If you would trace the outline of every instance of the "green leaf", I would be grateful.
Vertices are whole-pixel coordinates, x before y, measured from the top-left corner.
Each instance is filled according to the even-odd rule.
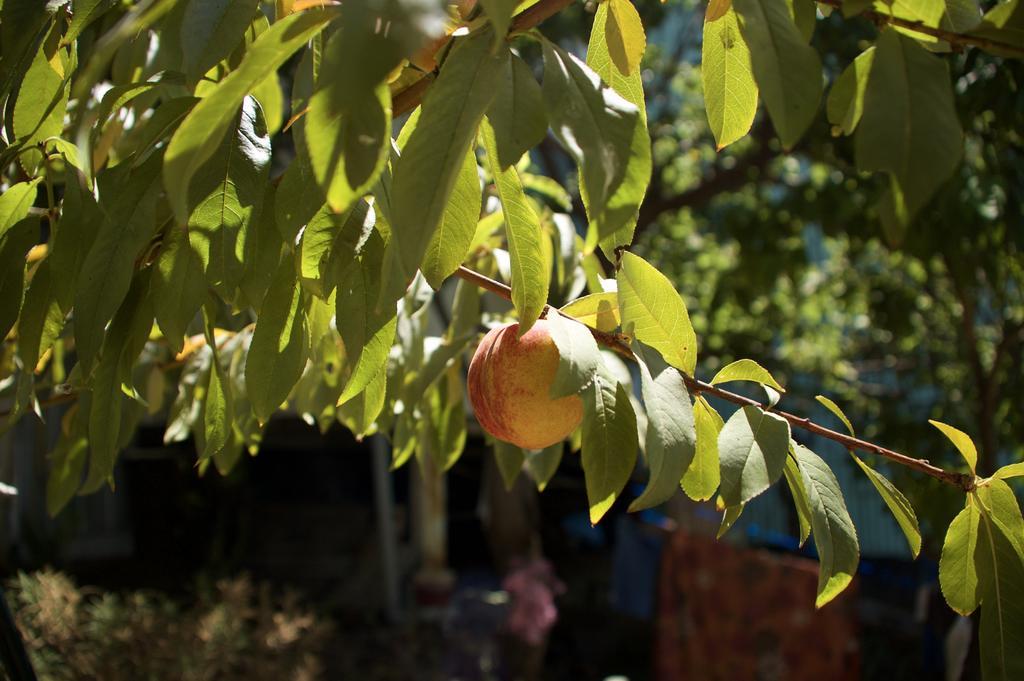
[[[638,71],[646,46],[646,37],[640,17],[630,0],[607,0],[610,9],[605,27],[606,33],[606,40],[611,58],[617,69],[624,75],[629,75]]]
[[[52,262],[48,257],[39,266],[33,276],[26,293],[18,326],[18,336],[17,351],[25,371],[32,372],[43,354],[49,349],[62,330],[64,321],[64,315],[56,298],[53,281]]]
[[[182,349],[188,327],[195,317],[206,295],[207,287],[203,264],[199,253],[189,240],[187,228],[172,227],[167,233],[158,259],[153,281],[153,294],[156,301],[155,311],[156,321],[167,340],[172,351],[178,354]]]
[[[66,313],[70,311],[77,291],[80,272],[92,244],[95,240],[100,226],[104,221],[103,216],[92,195],[87,189],[84,176],[76,170],[70,168],[66,174],[61,215],[52,239],[49,258],[55,271],[59,271],[63,275],[54,279],[55,290],[62,311]]]
[[[78,358],[87,375],[102,343],[104,327],[117,310],[129,289],[135,261],[155,233],[156,203],[159,192],[158,174],[161,160],[156,155],[134,171],[126,170],[124,163],[98,176],[100,192],[111,196],[112,200],[105,204],[106,214],[82,265],[74,301],[74,327]]]
[[[248,229],[243,232],[244,242],[243,274],[239,286],[244,295],[246,305],[256,308],[262,300],[271,282],[284,245],[275,220],[275,209],[278,192],[271,186],[266,186],[262,205],[258,217],[254,217]]]
[[[753,360],[741,359],[731,363],[719,370],[709,383],[713,385],[732,381],[749,381],[769,386],[780,392],[785,392],[784,388],[773,378],[769,372]]]
[[[977,505],[969,500],[968,503],[953,520],[946,533],[939,564],[939,581],[941,590],[946,601],[952,609],[965,617],[975,610],[981,601],[981,593],[975,558],[978,546],[980,515]]]
[[[544,78],[542,91],[547,118],[556,137],[576,162],[579,169],[581,186],[585,186],[589,216],[599,216],[606,210],[610,199],[623,182],[632,147],[633,136],[640,114],[638,107],[603,82],[597,73],[574,56],[546,41],[544,45]],[[611,232],[598,232],[599,238]]]
[[[560,310],[562,314],[573,318],[583,324],[602,332],[611,332],[620,325],[617,292],[605,292],[586,295],[563,306]]]
[[[350,377],[338,401],[342,404],[360,393],[386,363],[389,350],[394,339],[397,325],[397,312],[395,303],[378,305],[379,294],[382,283],[379,275],[384,246],[379,232],[374,231],[357,263],[353,264],[339,281],[336,299],[336,319],[341,320],[337,325],[345,346],[346,360],[352,368]]]
[[[544,491],[556,471],[562,459],[564,448],[564,442],[559,442],[542,450],[529,452],[526,453],[526,465],[537,486],[538,491]]]
[[[110,326],[92,384],[88,426],[90,456],[88,476],[83,485],[83,494],[95,491],[106,481],[111,480],[118,452],[134,431],[134,426],[125,422],[134,389],[130,382],[132,367],[148,338],[153,318],[152,303],[149,293],[149,272],[142,272],[136,275]]]
[[[498,163],[494,132],[486,120],[481,127],[481,136],[487,156],[489,167],[494,178],[505,221],[505,228],[511,262],[512,301],[519,316],[519,334],[527,332],[540,315],[546,303],[550,281],[550,268],[546,265],[542,249],[543,234],[539,219],[523,191],[518,172],[514,166],[501,170]]]
[[[725,507],[722,520],[716,534],[716,539],[721,539],[735,523],[741,515],[744,509],[744,504]]]
[[[207,334],[208,344],[213,352],[203,404],[204,449],[200,453],[200,460],[215,456],[224,449],[231,446],[233,438],[233,398],[230,380],[220,363],[211,327]]]
[[[495,459],[506,490],[511,492],[525,461],[525,454],[523,449],[515,445],[495,439],[493,444]]]
[[[750,129],[757,109],[758,89],[752,70],[750,51],[740,31],[736,13],[731,7],[717,19],[706,19],[703,28],[701,75],[706,111],[710,128],[720,150],[745,136]]]
[[[70,81],[54,68],[61,65],[65,58],[64,49],[52,47],[56,44],[56,35],[52,34],[34,58],[25,75],[14,102],[11,118],[11,125],[18,144],[28,149],[17,158],[28,175],[36,175],[43,160],[42,152],[34,147],[47,138],[60,135],[63,131]]]
[[[180,221],[185,222],[188,215],[188,189],[193,177],[203,164],[217,149],[238,115],[238,109],[249,92],[272,72],[277,70],[288,58],[339,13],[339,8],[330,7],[308,10],[290,15],[276,22],[256,39],[247,51],[238,69],[232,72],[195,106],[173,135],[164,155],[164,181],[171,204]]]
[[[440,380],[434,384],[427,397],[427,417],[422,421],[430,440],[429,445],[439,470],[447,472],[458,459],[464,450],[467,435],[461,366],[454,364],[446,370]]]
[[[875,54],[875,47],[871,46],[860,54],[842,73],[832,86],[827,99],[827,114],[829,122],[838,127],[846,135],[851,135],[856,128],[863,113],[865,93],[867,88]]]
[[[1010,681],[1024,676],[1024,578],[1024,557],[1021,546],[1021,527],[1010,528],[989,508],[982,508],[980,515],[977,561],[982,590],[981,621],[979,631],[980,654],[983,678],[989,680]]]
[[[784,469],[784,476],[793,500],[797,516],[800,536],[798,545],[803,546],[810,534],[812,513],[807,491],[804,485],[802,475],[795,457],[791,455],[786,458]],[[796,445],[791,440],[791,452]]]
[[[271,285],[262,303],[244,369],[246,390],[259,423],[266,423],[270,417],[284,402],[301,375],[306,364],[309,350],[309,341],[300,285],[291,258],[285,257],[278,266]]]
[[[966,433],[944,423],[930,419],[929,423],[941,431],[955,446],[969,466],[972,472],[975,471],[977,463],[977,449],[972,439]]]
[[[386,367],[381,367],[380,371],[368,382],[362,392],[357,396],[347,401],[337,408],[337,415],[340,421],[348,427],[358,439],[365,437],[376,430],[375,422],[385,406],[387,379]]]
[[[582,462],[589,505],[591,523],[596,524],[610,508],[628,480],[636,461],[638,442],[636,418],[627,393],[623,387],[607,370],[602,370],[583,394],[584,412],[582,427]]]
[[[54,15],[57,9],[49,4],[29,1],[18,2],[14,1],[0,5],[0,96],[6,99],[16,81],[23,76],[37,54],[44,39],[49,35],[54,22]]]
[[[917,558],[921,548],[921,536],[915,512],[910,502],[888,479],[876,471],[851,452],[851,455],[861,469],[868,477],[890,510],[904,534],[908,542],[913,557]]]
[[[608,3],[601,3],[596,13],[587,52],[587,63],[601,79],[628,101],[637,107],[638,115],[633,127],[624,175],[620,184],[602,208],[591,203],[589,180],[583,176],[581,180],[581,193],[590,223],[587,234],[590,249],[596,237],[602,250],[611,256],[617,248],[631,243],[641,204],[651,178],[651,141],[648,133],[643,85],[639,68],[626,77],[613,64],[606,37],[606,30],[609,14]]]
[[[70,44],[80,35],[82,31],[117,4],[117,0],[72,0],[72,15],[70,23],[62,39],[62,44]]]
[[[509,29],[514,12],[519,0],[481,0],[481,4],[492,26],[495,37],[495,45],[497,46],[504,42]]]
[[[482,191],[475,150],[472,144],[466,154],[447,205],[440,225],[431,238],[421,265],[423,275],[434,289],[439,289],[445,279],[453,273],[468,255],[482,207]]]
[[[727,506],[744,504],[764,491],[782,475],[789,446],[790,436],[789,423],[780,417],[753,406],[746,406],[736,411],[725,424],[719,434],[718,442],[721,470],[721,484],[720,493]]]
[[[796,445],[793,450],[801,472],[810,508],[812,528],[820,565],[816,607],[822,607],[841,593],[852,580],[859,561],[859,546],[855,528],[847,510],[840,486],[833,472],[819,456],[802,445]]]
[[[372,234],[376,218],[375,213],[364,201],[359,200],[342,213],[336,213],[326,204],[311,218],[303,230],[296,254],[300,276],[304,286],[317,296],[327,297],[334,288],[338,278],[353,262]]]
[[[541,89],[528,65],[520,58],[506,49],[506,57],[495,97],[487,112],[487,117],[493,126],[496,138],[497,159],[501,169],[516,165],[524,154],[543,140],[548,128]]]
[[[13,184],[7,190],[0,194],[0,239],[11,228],[28,216],[29,210],[35,201],[37,193],[37,188],[40,178]]]
[[[684,473],[690,466],[694,458],[697,438],[691,400],[682,377],[675,369],[669,367],[655,351],[641,348],[638,353],[642,393],[647,420],[644,448],[650,477],[646,490],[629,506],[630,512],[653,507],[666,501],[678,491]]]
[[[451,195],[482,118],[495,94],[493,84],[500,79],[504,55],[492,56],[490,31],[483,31],[457,40],[422,104],[419,120],[395,167],[392,183],[392,236],[388,245],[389,255],[385,263],[385,280],[390,282],[386,297],[397,299],[420,266],[429,243],[441,223]]]
[[[224,138],[219,150],[197,170],[189,189],[189,207],[188,232],[190,244],[203,263],[208,283],[226,300],[232,300],[237,286],[243,275],[245,233],[252,222],[258,218],[264,198],[264,190],[270,167],[271,145],[260,110],[254,99],[247,97],[237,118],[235,131]]]
[[[184,69],[191,80],[197,81],[223,58],[227,57],[242,39],[258,9],[258,0],[188,0],[183,13],[181,29],[181,45]]]
[[[982,22],[971,34],[992,39],[1011,45],[1019,45],[1024,44],[1024,4],[1017,0],[1009,0],[995,5],[984,14]],[[996,47],[990,46],[985,49],[993,54],[1008,57],[1020,57],[1019,52],[1012,52]]]
[[[994,473],[993,477],[997,479],[1004,479],[1014,477],[1024,476],[1024,461],[1003,466]]]
[[[853,426],[840,407],[832,400],[819,394],[815,399],[826,408],[842,422],[852,437],[856,435]]]
[[[558,349],[559,363],[548,394],[552,400],[579,393],[593,381],[602,364],[601,353],[594,338],[586,327],[579,323],[562,317],[557,311],[551,310],[546,318],[548,331]]]
[[[698,395],[693,406],[696,437],[695,454],[693,460],[682,477],[681,485],[685,493],[694,501],[705,501],[711,499],[720,484],[720,467],[718,445],[719,434],[724,426],[724,422],[718,412],[713,409],[702,396]]]
[[[882,213],[883,224],[892,236],[898,237],[956,168],[962,155],[963,135],[955,109],[948,67],[942,59],[931,54],[915,41],[892,30],[883,30],[879,36],[864,98],[862,119],[855,138],[855,152],[858,169],[865,172],[878,171],[890,173],[891,191],[883,202]]]
[[[619,308],[624,332],[659,351],[667,362],[690,376],[695,370],[697,351],[696,337],[684,303],[667,277],[642,258],[627,252],[623,253],[618,278],[618,292]]]
[[[822,66],[816,50],[806,44],[795,23],[785,0],[734,0],[733,5],[738,16],[740,30],[749,48],[754,76],[767,110],[784,149],[791,149],[800,139],[815,116],[822,91]]]
[[[88,456],[87,415],[89,411],[88,395],[84,400],[71,407],[62,420],[62,432],[53,452],[49,455],[50,469],[46,484],[46,509],[51,518],[56,516],[71,500],[77,492],[82,483],[82,476]]]
[[[29,251],[39,240],[40,230],[38,218],[26,218],[9,229],[0,236],[0,341],[5,338],[18,319],[25,293],[24,287],[26,266],[26,256]]]
[[[328,202],[336,212],[342,212],[371,188],[387,161],[391,131],[391,110],[390,91],[385,83],[361,83],[356,73],[366,66],[361,60],[354,60],[349,43],[350,33],[343,29],[333,34],[324,48],[321,75],[309,103],[304,137],[314,176],[326,195]]]

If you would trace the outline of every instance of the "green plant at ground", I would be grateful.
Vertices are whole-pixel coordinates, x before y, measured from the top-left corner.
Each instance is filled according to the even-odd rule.
[[[20,574],[8,583],[8,596],[35,670],[41,681],[109,680],[196,681],[238,679],[312,681],[323,678],[319,659],[331,627],[299,603],[293,592],[276,598],[268,584],[255,584],[247,577],[225,579],[199,591],[195,603],[185,607],[162,593],[143,591],[116,593],[80,586],[63,573],[47,570]]]

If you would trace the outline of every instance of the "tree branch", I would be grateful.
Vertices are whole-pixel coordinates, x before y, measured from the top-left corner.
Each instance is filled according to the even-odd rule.
[[[576,0],[541,0],[534,5],[514,17],[509,30],[509,36],[527,31],[576,2]],[[426,74],[421,78],[414,82],[392,96],[393,108],[393,115],[397,117],[410,111],[420,104],[433,79],[433,74]]]
[[[959,33],[929,26],[919,21],[905,19],[874,10],[866,9],[858,14],[878,24],[885,24],[911,30],[924,35],[928,35],[958,46],[972,46],[984,49],[1001,51],[1010,53],[1020,56],[1024,56],[1024,47],[975,35]],[[843,0],[818,0],[820,4],[827,5],[841,10],[843,6]]]
[[[849,450],[858,450],[876,454],[899,464],[926,474],[965,491],[974,489],[974,479],[972,475],[949,471],[933,465],[927,460],[913,458],[882,446],[821,426],[808,419],[763,405],[755,400],[731,392],[680,372],[689,390],[693,393],[706,393],[740,406],[756,406],[783,418],[792,426],[839,443]],[[465,267],[460,266],[454,275],[507,300],[511,300],[511,289],[504,284]],[[598,342],[618,354],[631,360],[636,360],[627,338],[619,334],[603,332],[587,327]],[[551,310],[551,306],[545,306],[545,315]]]

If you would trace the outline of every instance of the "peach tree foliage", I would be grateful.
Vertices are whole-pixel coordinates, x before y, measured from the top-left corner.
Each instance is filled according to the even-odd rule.
[[[524,331],[544,314],[562,356],[553,391],[583,398],[584,424],[567,442],[529,453],[496,440],[494,455],[509,482],[524,468],[543,489],[566,450],[580,450],[593,523],[606,513],[642,458],[650,482],[631,510],[659,505],[680,489],[697,501],[717,500],[726,532],[749,501],[783,479],[794,499],[803,542],[813,534],[821,564],[817,606],[826,604],[851,582],[859,559],[857,536],[835,475],[820,457],[796,440],[794,428],[842,441],[893,513],[915,557],[922,545],[914,510],[900,491],[853,450],[880,454],[959,486],[966,504],[947,531],[939,579],[949,606],[966,615],[981,606],[982,664],[988,680],[1024,677],[1024,519],[1006,479],[1024,474],[1020,463],[980,479],[971,437],[936,421],[964,458],[963,471],[945,471],[858,440],[838,405],[820,396],[850,437],[777,410],[783,387],[753,359],[734,362],[704,384],[693,376],[699,347],[683,299],[655,265],[628,251],[652,170],[641,67],[646,32],[631,0],[596,2],[587,51],[581,56],[548,40],[537,25],[573,0],[485,0],[448,5],[434,0],[369,0],[362,2],[219,0],[3,0],[0,10],[0,97],[4,98],[0,225],[0,389],[9,404],[4,427],[57,402],[70,402],[51,461],[47,498],[50,513],[110,482],[118,454],[144,415],[166,413],[166,441],[195,440],[199,469],[226,472],[257,447],[271,414],[286,406],[325,429],[337,420],[361,437],[378,431],[391,439],[395,467],[428,457],[443,471],[457,461],[466,440],[464,369],[482,330],[515,317]],[[979,48],[1008,59],[1024,55],[1024,6],[1011,2],[841,0],[711,0],[705,17],[702,74],[708,121],[720,149],[748,134],[760,102],[784,149],[794,147],[814,120],[826,116],[837,135],[853,135],[858,169],[886,177],[880,228],[892,237],[920,227],[913,220],[960,163],[963,137],[943,51]],[[831,84],[822,82],[822,55],[810,43],[816,22],[831,12],[869,17],[879,26],[874,40]],[[570,189],[534,172],[528,153],[550,134],[576,164],[578,184]],[[723,419],[705,394],[732,399],[719,383],[760,383],[768,397]],[[576,194],[588,218],[579,231],[569,214]]]

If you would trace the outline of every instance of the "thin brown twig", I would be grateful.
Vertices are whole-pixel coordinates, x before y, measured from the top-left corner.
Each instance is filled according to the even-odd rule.
[[[911,30],[924,35],[928,35],[958,46],[973,46],[989,50],[994,50],[1024,56],[1024,47],[1017,45],[976,35],[959,33],[940,28],[929,26],[920,21],[906,19],[869,9],[865,9],[858,14],[876,23],[880,23]],[[818,0],[820,4],[827,5],[841,10],[843,6],[843,0]]]
[[[945,470],[923,459],[917,459],[862,439],[829,429],[813,422],[809,419],[765,406],[757,401],[731,392],[680,372],[687,386],[694,394],[706,393],[740,406],[754,406],[767,410],[789,422],[792,426],[840,443],[849,450],[860,450],[881,456],[899,464],[921,472],[966,491],[974,489],[974,479],[971,475]],[[460,267],[454,275],[507,300],[511,300],[511,289],[504,284],[465,267]],[[602,332],[588,327],[598,343],[631,360],[636,359],[625,337],[618,334]],[[551,306],[545,306],[546,313]]]

